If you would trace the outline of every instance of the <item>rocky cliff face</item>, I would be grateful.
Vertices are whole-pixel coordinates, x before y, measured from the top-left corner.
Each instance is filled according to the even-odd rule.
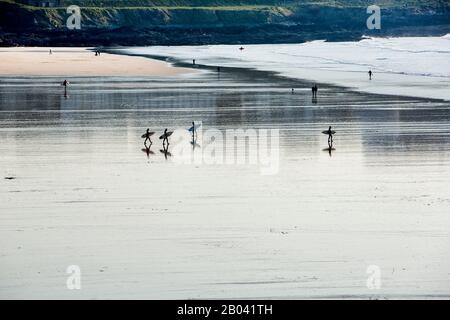
[[[355,39],[364,34],[372,35],[406,35],[441,34],[450,32],[450,12],[448,4],[423,7],[382,7],[382,29],[370,31],[366,26],[367,15],[365,6],[336,6],[313,4],[283,6],[266,5],[262,2],[251,6],[247,5],[204,7],[127,7],[123,6],[107,7],[82,6],[82,29],[70,31],[66,27],[67,12],[65,8],[39,8],[26,6],[7,0],[0,0],[0,45],[127,45],[180,44],[233,43],[271,43],[296,42],[314,39],[325,39],[332,40]]]

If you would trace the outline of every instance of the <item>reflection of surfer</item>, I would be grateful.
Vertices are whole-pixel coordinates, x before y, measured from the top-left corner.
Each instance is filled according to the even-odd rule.
[[[160,152],[164,154],[166,161],[168,158],[168,157],[172,156],[168,149],[169,145],[168,144],[166,145],[163,144],[163,149],[160,150]]]
[[[154,154],[154,152],[150,150],[151,145],[149,146],[145,146],[144,150],[143,148],[142,151],[146,153],[147,157],[147,158],[151,157],[149,156]]]

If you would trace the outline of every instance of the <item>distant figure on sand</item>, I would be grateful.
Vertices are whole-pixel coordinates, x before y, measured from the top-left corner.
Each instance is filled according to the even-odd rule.
[[[196,64],[196,60],[194,58],[192,64],[195,65]]]
[[[49,55],[52,55],[52,50],[50,49],[49,51]]]
[[[368,73],[369,75],[369,80],[373,79],[372,78],[373,73],[370,69]]]
[[[317,98],[317,96],[318,88],[316,84],[314,84],[312,88],[312,92],[313,98]]]

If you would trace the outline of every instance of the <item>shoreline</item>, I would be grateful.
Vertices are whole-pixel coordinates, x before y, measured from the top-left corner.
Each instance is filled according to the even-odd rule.
[[[189,63],[183,62],[182,58],[152,54],[129,53],[121,50],[124,48],[66,47],[56,47],[55,49],[48,47],[9,47],[0,49],[0,56],[4,57],[4,53],[10,54],[8,58],[0,60],[0,79],[34,77],[43,79],[53,77],[74,77],[78,78],[89,77],[121,77],[125,78],[132,77],[167,77],[191,74],[203,71],[215,72],[216,66],[198,63],[194,67]],[[259,69],[250,67],[221,66],[221,72],[232,72],[236,74],[257,74],[270,79],[292,81],[299,84],[302,89],[309,89],[309,84],[315,82],[315,80],[303,78],[292,77],[276,71]],[[408,99],[419,99],[425,101],[447,102],[448,100],[441,98],[436,98],[366,91],[348,86],[325,82],[320,83],[320,88],[338,88],[348,92],[388,97]],[[35,63],[37,58],[47,67],[51,62],[45,60],[49,58],[60,58],[54,65],[52,69],[45,70],[43,65],[37,66],[21,65],[23,73],[15,72],[16,66],[21,61],[10,63],[12,59],[11,54],[16,53],[26,53],[28,59],[34,52],[34,56],[27,64]],[[100,58],[94,55],[96,49],[101,51]],[[70,60],[66,60],[68,53],[72,53]],[[62,58],[57,56],[61,53],[65,54]],[[48,54],[51,48],[53,55]],[[96,67],[88,70],[88,66]],[[119,69],[115,63],[120,63]],[[67,62],[71,64],[62,65]]]
[[[296,44],[270,45],[272,44],[245,46],[246,51],[239,51],[237,46],[227,45],[199,46],[181,46],[176,48],[164,46],[117,48],[110,49],[117,54],[144,56],[154,59],[158,57],[170,57],[174,61],[190,64],[192,58],[197,59],[197,65],[206,65],[212,67],[233,67],[271,72],[281,77],[312,83],[333,85],[357,92],[446,101],[450,100],[447,88],[450,83],[450,76],[447,71],[448,61],[445,55],[449,43],[450,35],[439,37],[368,38],[357,42],[339,42],[333,43],[318,41]],[[423,45],[423,50],[406,50],[415,42]],[[367,75],[368,70],[374,71],[374,77],[370,82]],[[442,50],[436,50],[437,47],[442,47]],[[429,63],[436,60],[434,64]]]
[[[100,56],[95,56],[93,48],[88,47],[72,48],[68,47],[64,48],[36,47],[11,47],[9,48],[0,48],[0,77],[22,77],[31,76],[40,77],[63,76],[67,77],[112,76],[130,77],[137,76],[151,76],[155,77],[176,76],[195,72],[195,70],[175,67],[166,62],[122,55],[112,54],[102,52]]]
[[[135,57],[142,57],[148,59],[162,61],[179,68],[198,69],[211,72],[215,72],[216,66],[201,64],[196,63],[196,68],[193,68],[191,64],[184,62],[180,59],[168,56],[164,56],[145,54],[134,54],[117,51],[121,49],[113,48],[102,48],[102,52],[107,52],[111,54]],[[306,85],[300,89],[310,89],[308,85],[315,81],[313,80],[300,78],[290,77],[276,71],[264,70],[253,68],[236,67],[226,66],[227,67],[221,66],[221,72],[231,71],[237,74],[240,73],[248,73],[264,75],[269,78],[277,80],[286,80],[295,82],[301,85]],[[412,96],[399,94],[377,93],[358,90],[354,88],[342,85],[325,82],[321,84],[321,88],[338,88],[348,92],[358,93],[362,95],[373,95],[381,97],[388,97],[406,99],[439,102],[448,102],[447,100],[439,98],[432,98],[416,96]]]

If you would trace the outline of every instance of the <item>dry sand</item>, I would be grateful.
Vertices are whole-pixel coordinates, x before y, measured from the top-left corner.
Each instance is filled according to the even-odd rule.
[[[62,48],[52,49],[52,54],[49,53],[50,48],[0,48],[0,75],[7,76],[15,75],[56,76],[171,76],[193,72],[191,69],[175,68],[164,62],[149,59],[141,57],[122,56],[103,53],[99,56],[95,56],[95,54],[87,48]]]

